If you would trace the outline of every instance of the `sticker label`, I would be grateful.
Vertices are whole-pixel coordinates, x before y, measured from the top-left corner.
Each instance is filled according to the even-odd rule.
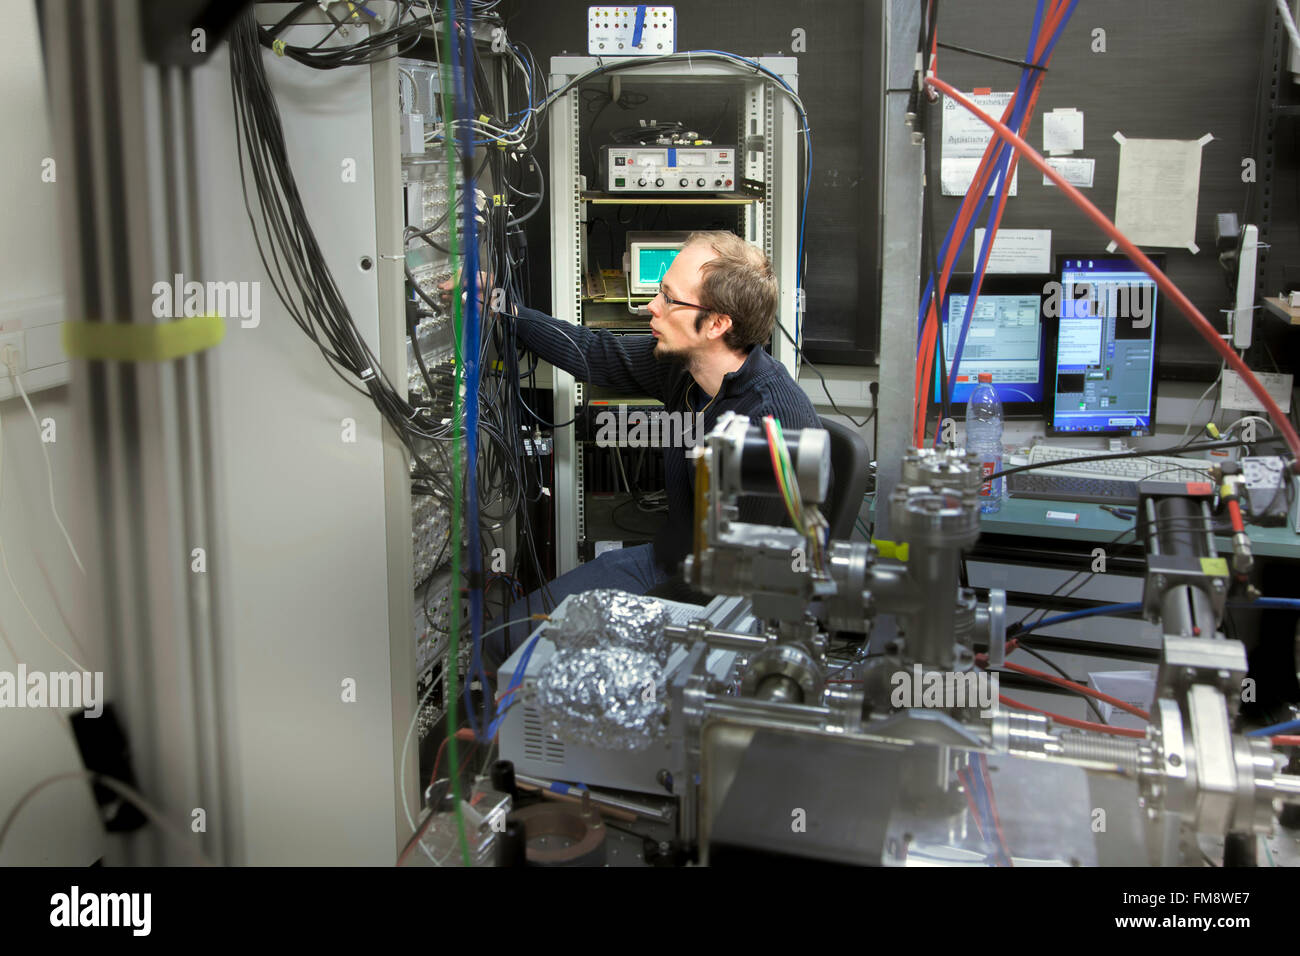
[[[1227,562],[1225,558],[1208,558],[1202,557],[1200,561],[1202,573],[1209,575],[1227,577],[1229,573]]]

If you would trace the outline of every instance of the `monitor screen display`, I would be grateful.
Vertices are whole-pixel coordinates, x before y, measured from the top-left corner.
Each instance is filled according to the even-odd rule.
[[[951,394],[954,405],[965,406],[981,373],[990,373],[1002,403],[1040,403],[1044,396],[1041,292],[1001,293],[982,292],[976,299]],[[951,376],[960,332],[970,298],[969,293],[949,293],[944,314],[944,348],[947,373]]]
[[[943,336],[944,372],[951,380],[951,415],[961,420],[980,373],[990,373],[1007,418],[1041,417],[1049,388],[1048,339],[1042,313],[1043,290],[1054,278],[1049,274],[1004,274],[985,276],[972,305],[971,291],[972,275],[962,274],[951,277],[940,316]],[[959,362],[954,362],[961,330],[969,307],[970,318]],[[936,405],[942,402],[941,378],[935,371],[934,398]]]
[[[637,259],[635,283],[639,290],[657,289],[681,248],[641,247]]]
[[[691,233],[684,231],[631,231],[627,233],[627,256],[625,261],[630,297],[652,298],[658,293],[660,284]]]
[[[1127,258],[1109,256],[1061,257],[1059,287],[1044,303],[1048,315],[1057,317],[1055,378],[1050,428],[1057,434],[1149,435],[1154,427],[1157,305],[1156,282]]]

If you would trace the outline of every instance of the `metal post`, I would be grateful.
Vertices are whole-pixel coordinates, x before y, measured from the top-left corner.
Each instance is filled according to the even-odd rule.
[[[916,313],[920,272],[924,144],[922,134],[914,128],[907,110],[915,69],[915,49],[919,28],[920,5],[909,0],[890,0],[885,4],[887,48],[883,225],[883,271],[881,304],[880,415],[877,456],[876,535],[888,539],[890,535],[889,509],[884,506],[898,481],[903,453],[912,446],[916,373]]]
[[[94,521],[78,531],[86,547],[88,618],[103,628],[107,698],[116,704],[130,742],[138,786],[173,819],[190,820],[193,808],[204,809],[208,830],[194,836],[194,845],[215,862],[229,862],[235,835],[234,773],[220,733],[228,698],[218,676],[222,667],[212,585],[206,575],[191,572],[191,549],[209,547],[213,526],[211,491],[213,456],[204,422],[210,400],[206,357],[201,354],[166,362],[74,361],[72,402],[85,431],[83,494],[92,503]],[[162,321],[151,314],[152,284],[158,276],[196,275],[201,267],[192,199],[196,185],[188,71],[146,63],[138,4],[48,0],[42,7],[43,42],[59,173],[67,319],[125,327]],[[190,863],[193,858],[151,828],[126,846],[127,863]]]

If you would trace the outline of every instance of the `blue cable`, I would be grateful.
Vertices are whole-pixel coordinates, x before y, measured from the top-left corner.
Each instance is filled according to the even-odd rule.
[[[965,339],[992,243],[986,227],[991,227],[994,210],[990,210],[986,226],[985,248],[972,282],[972,294],[968,297],[961,330],[956,345],[953,367],[947,376],[947,401],[951,404]],[[1027,112],[1030,87],[1041,82],[1041,71],[1023,68],[1009,127],[1019,129]],[[991,158],[995,166],[991,182],[997,195],[1009,186],[1007,171],[1014,151],[1008,142],[998,139]],[[965,248],[989,198],[987,191],[982,188],[979,202],[960,241],[959,249]],[[1058,28],[1048,41],[1041,60],[1044,64],[1062,35],[1078,0],[1072,0]],[[931,274],[918,311],[918,351],[929,301],[934,294],[935,275]],[[1042,23],[1043,0],[1039,0],[1025,60],[1031,61]],[[957,220],[955,215],[938,253],[939,264],[947,258]],[[936,318],[942,322],[943,303],[936,303]],[[948,361],[945,355],[938,357],[939,361]],[[936,446],[942,437],[936,434]]]
[[[462,340],[465,392],[466,479],[464,488],[467,537],[469,596],[472,649],[470,673],[477,676],[485,692],[489,685],[482,661],[482,567],[476,462],[479,412],[480,330],[478,303],[478,281],[479,261],[475,202],[477,190],[471,164],[466,164],[462,199],[465,224],[465,278],[467,294]],[[461,146],[464,156],[472,156],[473,150],[470,122],[473,104],[473,88],[469,78],[473,76],[474,58],[471,0],[462,0],[463,40],[452,44],[452,63],[457,79],[456,107],[462,121]],[[471,681],[466,680],[464,694],[467,714],[476,738],[481,739],[470,690]]]
[[[982,778],[975,763],[978,754],[972,754],[967,768],[971,786],[972,795],[979,813],[981,827],[986,838],[992,843],[994,829],[992,817],[984,791]]]
[[[1011,636],[1015,637],[1045,627],[1065,623],[1069,621],[1100,615],[1112,614],[1116,615],[1138,611],[1142,609],[1142,602],[1131,602],[1104,605],[1083,609],[1052,617],[1042,619],[1019,629]]]
[[[507,112],[507,120],[519,116],[519,121],[500,136],[491,139],[475,140],[473,146],[485,146],[499,143],[504,136],[517,132],[523,128],[529,117],[535,115],[536,109],[532,71],[529,67],[524,71],[526,76],[526,84],[529,104],[527,108],[520,111]],[[522,62],[524,58],[517,44],[511,44],[511,48]],[[435,137],[434,142],[440,142],[441,138]]]
[[[1008,867],[1012,865],[1009,849],[1004,846],[1002,839],[998,832],[997,821],[993,808],[993,800],[991,790],[985,785],[985,774],[987,770],[987,755],[978,752],[974,757],[978,767],[978,772],[972,772],[972,776],[977,782],[979,792],[983,799],[984,811],[987,821],[987,832],[991,843],[995,848],[995,856]]]
[[[971,754],[967,767],[971,793],[978,815],[981,832],[985,840],[994,850],[993,856],[999,860],[1005,858],[1002,853],[992,812],[991,801],[985,788],[983,778],[977,765],[982,754]]]
[[[947,376],[947,403],[951,404],[966,339],[993,242],[994,217],[997,210],[993,207],[985,224],[986,232],[984,247],[975,269],[959,335],[956,342],[952,367]],[[1033,88],[1042,85],[1042,71],[1025,67],[1022,71],[1016,94],[1016,102],[1008,126],[1019,131],[1025,121]],[[1044,0],[1039,0],[1036,11],[1035,22],[1026,54],[1026,62],[1045,63],[1055,42],[1067,25],[1072,7],[1068,9],[1061,23],[1038,61],[1032,60],[1044,11]],[[1004,202],[1003,192],[1011,187],[1008,173],[1015,150],[1004,140],[999,140],[998,163],[995,173],[995,187],[1000,203]]]
[[[958,249],[964,249],[968,242],[990,197],[990,191],[986,186],[991,185],[991,181],[980,190],[980,197],[967,225],[959,240]],[[935,292],[936,274],[931,273],[918,312],[917,348],[919,353],[924,327],[924,322],[928,304]],[[935,268],[942,273],[942,264],[947,258],[958,220],[960,216],[956,213],[950,222],[948,230],[936,254]],[[1005,150],[1005,143],[1000,141],[995,145],[992,161],[995,168]],[[943,303],[936,303],[936,312],[942,308]]]
[[[1092,616],[1111,614],[1118,615],[1142,610],[1142,602],[1129,602],[1112,604],[1083,609],[1052,617],[1042,619],[1020,629],[1016,634],[1023,634],[1044,627]],[[1229,606],[1244,608],[1300,610],[1300,599],[1263,597],[1253,601],[1229,602]]]
[[[1285,722],[1254,730],[1248,732],[1245,736],[1252,737],[1261,737],[1289,733],[1296,730],[1300,730],[1300,719]]]
[[[994,210],[990,210],[982,256],[977,264],[954,354],[953,367],[947,378],[948,392],[946,397],[950,406],[967,334],[992,245],[991,232]],[[1042,83],[1042,71],[1023,68],[1009,128],[1019,130],[1023,124],[1032,87]],[[1039,0],[1034,27],[1026,54],[1026,62],[1046,63],[1070,19],[1078,0],[1072,0],[1057,29],[1049,39],[1042,56],[1037,62],[1032,59],[1034,47],[1037,43],[1044,0]],[[1006,176],[1014,152],[1010,144],[999,139],[997,178],[999,198],[1003,188],[1010,188]],[[978,212],[971,219],[972,227],[978,216]],[[940,439],[936,435],[936,445]]]
[[[1288,598],[1262,597],[1253,601],[1229,602],[1230,606],[1235,607],[1264,609],[1275,609],[1300,610],[1300,599]]]
[[[1106,605],[1084,609],[1044,619],[1022,628],[1014,636],[1030,632],[1037,629],[1078,619],[1105,614],[1122,614],[1141,610],[1142,606],[1141,601]],[[1300,599],[1263,597],[1252,601],[1229,602],[1229,606],[1245,608],[1300,610]],[[1294,720],[1247,732],[1247,736],[1260,737],[1300,730],[1300,720]]]
[[[485,736],[487,740],[494,740],[510,706],[515,702],[509,699],[522,688],[522,682],[526,674],[533,652],[540,640],[540,633],[530,641],[520,659],[509,686],[503,694],[497,705],[497,713],[486,729]]]

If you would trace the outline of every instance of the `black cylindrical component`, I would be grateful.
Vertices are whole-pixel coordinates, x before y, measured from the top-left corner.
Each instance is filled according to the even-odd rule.
[[[1257,841],[1254,833],[1229,832],[1225,838],[1223,867],[1257,867]]]
[[[1293,830],[1300,829],[1300,805],[1291,803],[1284,803],[1278,815],[1278,821],[1282,827]]]
[[[751,428],[746,435],[741,457],[741,474],[742,486],[747,494],[764,495],[780,495],[770,454],[768,442],[761,429]],[[794,447],[786,435],[787,449],[793,454]]]
[[[1161,554],[1189,557],[1207,557],[1205,542],[1206,522],[1198,500],[1184,497],[1158,498],[1155,503],[1156,527],[1148,530],[1148,537],[1153,531],[1159,542]]]
[[[495,855],[495,864],[499,867],[523,867],[527,865],[526,854],[527,846],[525,826],[521,821],[508,820],[503,831],[499,834]]]
[[[491,782],[494,790],[507,794],[513,799],[517,796],[517,791],[515,773],[513,762],[508,760],[498,760],[492,764],[490,775]]]
[[[1278,815],[1279,822],[1283,827],[1293,830],[1300,829],[1300,804],[1284,802]],[[1293,749],[1284,772],[1290,774],[1300,774],[1300,753]]]
[[[829,445],[824,432],[816,429],[810,437],[820,435],[822,442],[811,441],[800,454],[800,445],[804,429],[786,431],[782,435],[793,473],[790,478],[800,489],[803,500],[820,503],[824,501],[828,490],[830,458]],[[744,494],[776,496],[780,495],[769,445],[764,428],[760,426],[751,426],[746,433],[740,456],[740,484]]]

